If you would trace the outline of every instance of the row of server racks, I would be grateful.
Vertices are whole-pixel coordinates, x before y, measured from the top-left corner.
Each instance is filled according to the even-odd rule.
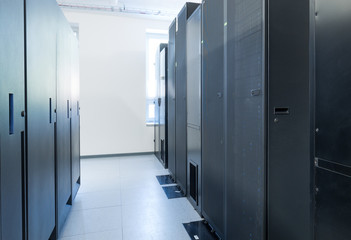
[[[0,145],[0,240],[40,240],[57,239],[76,195],[80,184],[80,129],[79,86],[79,64],[78,41],[71,28],[57,4],[55,0],[13,0],[9,1],[0,1]]]
[[[349,106],[351,83],[351,33],[344,28],[351,24],[351,2],[340,0],[333,1],[323,0],[206,0],[201,4],[187,3],[169,27],[168,60],[167,120],[168,164],[169,172],[196,209],[221,239],[274,240],[310,240],[351,239],[350,221],[351,211],[351,110]]]

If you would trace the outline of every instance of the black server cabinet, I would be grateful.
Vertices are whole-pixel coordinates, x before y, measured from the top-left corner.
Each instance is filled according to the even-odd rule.
[[[259,240],[263,240],[265,232],[264,218],[265,210],[265,122],[265,98],[266,94],[265,69],[265,43],[264,38],[265,34],[264,21],[264,1],[250,0],[228,0],[227,5],[227,16],[225,29],[227,37],[226,42],[226,57],[227,61],[226,92],[226,147],[227,151],[226,162],[226,239],[244,239],[249,238]]]
[[[155,111],[154,126],[154,154],[160,161],[161,157],[160,134],[160,112],[161,100],[159,95],[160,89],[160,61],[160,46],[159,46],[156,51],[155,56],[155,71],[156,91],[156,96],[154,100]]]
[[[186,3],[185,5],[179,14],[177,20],[177,28],[175,40],[176,58],[176,79],[175,84],[176,106],[176,141],[175,145],[176,151],[176,182],[184,192],[186,192],[187,176],[187,142],[186,144],[187,136],[187,129],[186,90],[186,79],[187,75],[186,60],[186,41],[187,37],[186,34],[187,20],[196,9],[200,5],[193,3]]]
[[[24,133],[25,125],[24,113],[25,107],[24,55],[24,0],[14,0],[12,1],[0,1],[0,104],[0,114],[1,118],[0,125],[0,201],[0,211],[1,215],[0,220],[0,239],[22,239],[24,236],[24,229],[25,225],[23,212],[25,207],[25,196],[24,192],[25,180],[24,174],[25,164],[25,137]]]
[[[350,59],[351,53],[351,32],[346,30],[351,23],[351,2],[339,0],[334,1],[318,0],[315,8],[313,25],[315,42],[314,52],[315,56],[315,84],[316,88],[315,105],[315,162],[316,166],[315,181],[315,199],[316,203],[315,224],[315,236],[317,240],[338,239],[351,239],[350,219],[351,211],[351,154],[350,150],[351,120],[350,96],[351,84],[351,63]]]
[[[267,159],[267,198],[268,202],[267,209],[268,238],[272,240],[280,239],[293,240],[297,239],[302,240],[312,239],[313,235],[312,216],[312,190],[311,186],[313,166],[311,146],[311,132],[310,81],[311,68],[310,59],[310,33],[309,29],[310,19],[310,1],[302,0],[293,1],[285,0],[270,0],[267,9],[269,14],[265,29],[269,30],[266,36],[268,46],[266,51],[267,61],[266,77],[267,81],[267,129],[268,140]]]
[[[79,44],[78,40],[76,36],[71,34],[71,68],[71,104],[71,129],[70,133],[71,141],[71,171],[72,197],[72,201],[75,197],[80,187],[81,181],[81,176],[80,153],[80,99],[80,83],[79,60]]]
[[[174,20],[170,26],[169,31],[168,54],[168,73],[167,86],[168,84],[167,91],[167,142],[168,164],[168,169],[173,178],[175,179],[176,170],[175,147],[175,142],[176,138],[175,137],[176,133],[175,128],[176,115],[175,106],[176,106],[175,99],[175,73],[176,75],[175,68],[175,46],[176,24],[176,20]]]
[[[26,97],[27,127],[27,201],[28,227],[28,240],[36,240],[49,239],[55,228],[55,147],[54,124],[56,121],[54,111],[56,103],[56,92],[55,88],[56,82],[56,41],[57,19],[57,5],[55,0],[26,0],[26,52],[27,72],[26,81],[27,93]]]
[[[187,21],[187,47],[186,45],[187,53],[187,93],[187,197],[197,211],[201,214],[201,98],[201,23],[201,5],[197,9]]]
[[[266,239],[274,240],[283,239],[296,240],[313,239],[312,214],[312,193],[311,182],[312,176],[311,143],[310,90],[310,34],[309,30],[310,16],[310,2],[305,0],[292,1],[282,0],[259,1],[255,0],[229,0],[227,4],[227,18],[223,20],[226,37],[226,90],[226,165],[226,239]]]
[[[202,214],[212,227],[216,230],[218,235],[224,237],[224,211],[225,175],[224,114],[224,31],[223,27],[224,9],[224,4],[223,0],[208,0],[203,3],[202,9],[203,13],[202,30],[203,39],[202,54],[202,113],[202,208]]]
[[[161,102],[160,109],[160,159],[163,164],[165,168],[168,168],[167,152],[167,117],[166,119],[167,113],[167,70],[168,66],[167,65],[167,58],[168,46],[169,45],[165,44],[160,46],[160,90],[159,94]]]
[[[56,100],[56,118],[55,129],[56,157],[55,161],[56,177],[56,226],[57,236],[59,235],[69,212],[72,202],[71,155],[71,103],[71,73],[72,69],[71,54],[71,38],[74,37],[70,26],[62,13],[60,11],[58,17],[57,48],[56,54],[57,58],[57,65]]]
[[[166,93],[167,87],[166,89],[167,69],[167,44],[160,44],[157,50],[156,55],[156,61],[155,68],[157,88],[157,96],[154,102],[155,106],[154,136],[154,153],[161,163],[167,168],[166,151],[166,112],[167,108],[166,103]]]

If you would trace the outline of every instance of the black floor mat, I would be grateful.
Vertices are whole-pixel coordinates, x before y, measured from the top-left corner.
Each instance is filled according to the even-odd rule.
[[[185,223],[183,225],[189,235],[191,239],[196,240],[217,240],[219,239],[215,233],[211,233],[211,229],[208,225],[203,222],[205,221],[199,221],[195,222]]]
[[[168,186],[166,187],[162,187],[164,191],[168,198],[169,199],[185,197],[183,193],[180,189],[179,186]]]
[[[162,175],[160,176],[156,176],[157,179],[160,185],[173,184],[174,184],[174,182],[170,175]]]

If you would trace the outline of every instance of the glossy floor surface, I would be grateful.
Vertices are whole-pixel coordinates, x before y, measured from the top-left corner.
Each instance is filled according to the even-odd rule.
[[[156,175],[164,175],[168,173],[154,156],[150,155],[112,158],[83,159],[81,163],[81,187],[60,236],[60,240],[137,240],[186,240],[190,239],[182,223],[202,220],[186,198],[168,199],[157,179]]]

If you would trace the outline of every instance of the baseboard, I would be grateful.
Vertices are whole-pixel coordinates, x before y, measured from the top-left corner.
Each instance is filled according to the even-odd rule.
[[[108,154],[92,155],[87,155],[81,156],[81,159],[85,159],[102,158],[119,157],[136,156],[145,155],[154,154],[153,150],[152,152],[143,152],[129,153],[113,154]]]

